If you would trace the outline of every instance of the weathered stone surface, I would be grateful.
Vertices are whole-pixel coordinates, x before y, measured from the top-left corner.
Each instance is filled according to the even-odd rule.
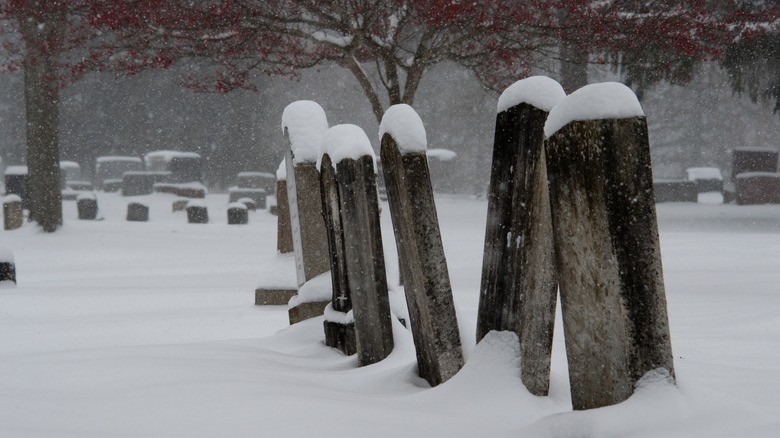
[[[409,310],[409,317],[414,339],[420,375],[434,387],[450,378],[463,366],[462,349],[445,256],[443,250],[425,153],[401,154],[395,141],[388,133],[382,137],[381,158],[396,242],[402,264],[401,268]]]
[[[337,165],[337,181],[342,224],[346,238],[344,244],[344,257],[346,273],[352,304],[359,366],[380,362],[392,352],[394,345],[392,333],[392,326],[379,215],[378,198],[373,156],[366,155],[357,160],[349,158],[341,160]]]
[[[631,396],[635,383],[646,373],[662,367],[674,374],[656,219],[646,122],[644,116],[620,119],[570,122],[546,141],[547,161],[563,317],[573,405],[575,409],[588,409],[619,403]]]
[[[82,198],[77,200],[77,204],[78,218],[81,220],[95,220],[97,217],[98,207],[97,200],[93,198]]]
[[[305,320],[323,315],[325,308],[331,301],[315,301],[313,302],[302,303],[288,309],[288,314],[289,322],[291,325]]]
[[[325,153],[322,158],[320,169],[320,177],[322,200],[322,210],[325,221],[328,240],[330,267],[333,291],[332,306],[335,311],[346,313],[353,308],[347,273],[345,249],[345,231],[342,223],[341,208],[337,176],[329,155]]]
[[[733,150],[731,176],[732,180],[736,181],[737,176],[746,172],[764,172],[775,173],[778,169],[778,157],[779,153],[776,149],[758,148],[736,148]]]
[[[14,262],[6,261],[0,261],[0,282],[8,281],[16,283],[16,273],[15,266]]]
[[[477,325],[477,342],[491,330],[515,332],[520,340],[522,381],[531,393],[542,396],[548,393],[557,290],[556,271],[544,150],[544,126],[547,113],[524,102],[497,114],[490,187],[488,195],[488,213]]]
[[[198,205],[189,205],[186,209],[187,213],[188,223],[199,224],[207,224],[209,221],[208,211],[206,206]]]
[[[291,227],[296,258],[296,270],[299,287],[307,281],[325,272],[329,269],[327,234],[322,213],[322,202],[320,190],[319,172],[316,167],[316,163],[306,162],[294,164],[294,158],[288,146],[289,152],[286,161],[288,167],[287,174],[287,181],[288,203],[290,211]],[[287,133],[285,137],[289,147],[289,139]]]
[[[248,224],[248,209],[244,206],[243,208],[239,207],[234,207],[228,208],[227,213],[227,223],[231,225],[243,225]]]
[[[131,221],[146,222],[149,220],[149,207],[141,203],[133,202],[128,204],[126,219],[127,221]]]
[[[697,202],[699,190],[696,182],[685,180],[658,180],[653,182],[653,189],[655,202]]]
[[[289,207],[288,200],[287,185],[285,180],[279,180],[277,183],[276,195],[277,201],[277,250],[281,253],[290,253],[294,251]]]
[[[349,356],[358,353],[354,323],[344,324],[338,322],[328,321],[324,321],[325,342],[327,346],[340,350],[344,354]]]
[[[296,295],[298,289],[256,289],[255,294],[255,305],[287,305],[291,298]]]
[[[22,202],[19,197],[17,200],[5,200],[3,203],[4,229],[7,230],[13,230],[19,228],[23,225],[23,213]]]

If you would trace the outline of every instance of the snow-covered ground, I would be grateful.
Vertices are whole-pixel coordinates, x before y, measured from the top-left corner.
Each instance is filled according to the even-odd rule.
[[[171,212],[172,195],[143,196],[151,211],[149,224],[125,222],[127,198],[99,193],[102,221],[78,221],[74,202],[65,202],[65,227],[59,232],[47,236],[28,224],[18,231],[0,231],[0,246],[12,250],[17,267],[18,287],[0,287],[0,436],[6,437],[241,437],[629,437],[777,437],[780,426],[780,206],[739,207],[732,205],[676,204],[658,205],[662,250],[678,387],[649,379],[631,399],[619,405],[585,412],[571,412],[560,316],[556,327],[551,395],[538,398],[527,393],[519,381],[517,350],[514,337],[496,333],[474,348],[474,334],[486,209],[486,201],[449,195],[436,198],[467,358],[466,368],[445,384],[432,389],[415,374],[415,357],[409,332],[399,325],[395,326],[396,350],[385,362],[358,369],[356,361],[324,346],[321,318],[288,327],[285,306],[257,307],[253,304],[257,273],[264,261],[275,257],[275,218],[265,210],[250,213],[249,226],[226,226],[227,195],[208,195],[210,225],[187,224],[184,212]],[[386,203],[383,230],[390,276],[398,272]]]

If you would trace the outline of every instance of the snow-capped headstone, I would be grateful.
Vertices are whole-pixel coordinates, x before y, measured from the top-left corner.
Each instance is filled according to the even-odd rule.
[[[13,254],[10,250],[0,247],[0,284],[9,283],[16,284],[16,274],[14,258]]]
[[[22,200],[20,196],[14,194],[12,195],[8,195],[3,198],[3,206],[4,228],[6,230],[13,230],[21,227],[23,223],[23,213]]]
[[[343,323],[347,315],[352,309],[352,303],[347,276],[345,253],[345,236],[341,218],[341,209],[339,199],[339,190],[336,171],[327,152],[322,155],[320,163],[320,175],[323,213],[325,220],[328,239],[330,268],[332,281],[332,295],[330,310],[338,316],[327,318],[324,323],[325,339],[326,345],[340,350],[346,355],[351,355],[357,353],[357,343],[349,341],[355,338],[354,329],[354,321]]]
[[[97,217],[98,209],[98,205],[96,196],[91,192],[87,192],[78,195],[77,204],[78,218],[82,220],[95,220]]]
[[[627,86],[615,83],[587,85],[566,97],[550,111],[545,129],[547,164],[565,338],[573,407],[578,410],[595,408],[619,403],[630,397],[638,380],[648,372],[661,368],[674,375],[671,347],[653,191],[647,124],[636,96]]]
[[[149,206],[141,202],[132,202],[128,204],[126,219],[128,221],[143,222],[147,222],[149,219]]]
[[[322,174],[329,174],[328,164],[336,166],[337,199],[343,233],[343,264],[346,269],[345,276],[352,306],[358,361],[361,366],[379,362],[389,355],[394,346],[391,316],[380,225],[375,156],[369,140],[361,128],[354,125],[336,125],[328,130],[323,137],[323,146],[327,159],[321,163]],[[334,302],[338,302],[341,298],[334,289]],[[328,195],[334,193],[330,189]]]
[[[506,89],[499,99],[495,130],[490,186],[488,193],[488,209],[477,325],[477,342],[492,330],[515,332],[520,339],[522,380],[529,392],[539,396],[548,395],[551,355],[557,293],[557,282],[544,146],[544,126],[548,113],[565,95],[562,86],[548,77],[536,76],[521,80]]]
[[[742,173],[749,172],[768,172],[773,173],[778,171],[778,159],[779,153],[777,148],[759,148],[741,147],[733,149],[731,176],[732,181],[736,182],[737,176]]]
[[[195,224],[207,224],[209,220],[207,205],[203,201],[199,200],[189,200],[186,208],[188,223]]]
[[[424,125],[412,107],[401,104],[391,106],[386,112],[380,125],[381,157],[391,215],[401,266],[420,375],[433,386],[448,380],[463,366],[463,355],[447,265],[441,239],[426,155],[427,142]]]
[[[227,210],[227,223],[230,225],[243,225],[248,224],[248,209],[246,205],[239,202],[229,203]]]
[[[28,178],[28,170],[27,166],[8,166],[5,170],[4,180],[5,184],[5,193],[8,195],[12,194],[20,197],[24,208],[28,208],[29,201],[28,196],[27,182]]]
[[[315,102],[303,100],[291,103],[285,109],[282,116],[282,127],[288,151],[286,158],[287,190],[294,250],[296,258],[296,272],[299,286],[329,269],[327,238],[322,211],[319,176],[316,164],[320,156],[322,136],[328,127],[326,116],[323,109]]]

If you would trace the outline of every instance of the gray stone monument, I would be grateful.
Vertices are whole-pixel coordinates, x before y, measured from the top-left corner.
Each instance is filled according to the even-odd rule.
[[[23,209],[22,200],[20,196],[14,194],[8,195],[3,198],[3,205],[4,227],[5,230],[13,230],[21,227],[23,223]]]
[[[97,219],[98,207],[97,199],[94,193],[89,192],[78,195],[77,202],[77,206],[78,218],[81,220],[93,220]]]
[[[648,372],[664,369],[673,377],[674,373],[656,219],[646,119],[637,98],[628,87],[617,83],[587,85],[568,96],[552,109],[545,125],[547,164],[564,327],[573,405],[574,409],[589,409],[620,403],[633,393],[635,383]]]
[[[375,156],[369,140],[361,128],[346,124],[333,126],[324,134],[323,143],[328,160],[323,159],[321,168],[323,173],[331,172],[325,164],[336,164],[336,177],[341,224],[345,238],[343,242],[343,262],[346,274],[341,280],[346,279],[352,305],[358,361],[361,366],[379,362],[390,354],[393,348],[392,324],[384,259],[379,213]],[[341,300],[341,294],[334,290],[335,301]]]
[[[285,159],[280,164],[277,173],[276,197],[277,205],[277,250],[281,253],[291,253],[294,251],[287,188],[286,178],[287,178]]]
[[[126,219],[127,221],[131,221],[146,222],[149,220],[149,206],[143,203],[139,202],[132,202],[128,204]]]
[[[186,210],[187,215],[188,223],[195,224],[207,224],[209,220],[207,205],[203,201],[199,200],[189,200]]]
[[[537,76],[521,80],[506,89],[499,99],[496,121],[491,177],[488,195],[488,211],[477,327],[477,342],[491,330],[515,332],[521,341],[521,375],[523,383],[532,394],[543,396],[548,393],[557,290],[555,259],[544,148],[544,123],[551,108],[566,96],[561,85],[549,78]]]
[[[420,374],[425,379],[434,387],[450,378],[464,365],[461,343],[446,261],[443,249],[426,157],[427,140],[423,124],[416,112],[409,105],[401,104],[390,107],[385,114],[380,125],[381,158],[396,242],[398,247],[402,273]]]

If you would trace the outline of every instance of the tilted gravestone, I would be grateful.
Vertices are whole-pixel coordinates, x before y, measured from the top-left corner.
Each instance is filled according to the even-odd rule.
[[[3,202],[4,230],[13,230],[21,227],[23,223],[23,209],[22,200],[20,196],[13,194],[4,197]]]
[[[96,220],[98,211],[98,206],[97,199],[94,193],[89,192],[80,194],[77,199],[77,204],[78,218],[82,220]]]
[[[277,251],[283,254],[290,253],[294,251],[291,226],[289,205],[286,181],[287,177],[285,161],[283,159],[277,171],[277,184],[276,189],[277,211]]]
[[[299,287],[308,281],[329,270],[329,252],[322,208],[319,173],[316,164],[321,154],[320,149],[321,136],[328,128],[326,115],[319,105],[311,101],[296,101],[287,106],[283,112],[282,121],[284,136],[288,151],[285,161],[287,168],[287,188],[296,267],[296,274]],[[296,322],[311,316],[312,312],[298,312],[294,307],[290,309],[290,322]],[[319,307],[319,303],[307,303],[308,307]],[[317,312],[321,314],[326,304]]]
[[[564,327],[573,407],[579,410],[616,404],[625,400],[632,394],[637,381],[647,373],[664,369],[672,379],[674,373],[655,210],[646,119],[637,98],[628,87],[617,83],[587,85],[568,96],[552,109],[545,125],[547,164]]]
[[[16,284],[16,272],[13,254],[12,252],[3,248],[0,248],[0,284],[7,282],[11,283]]]
[[[127,221],[146,222],[149,220],[149,206],[143,203],[139,202],[132,202],[128,204],[126,219]]]
[[[490,186],[488,194],[488,210],[477,326],[477,342],[491,330],[515,332],[519,336],[522,353],[520,368],[523,383],[532,394],[542,396],[548,393],[557,290],[555,259],[544,148],[544,123],[551,108],[566,96],[560,84],[550,78],[537,76],[518,81],[504,91],[499,99],[496,122]]]
[[[357,353],[357,347],[354,330],[354,321],[347,317],[352,308],[351,294],[347,277],[347,272],[345,256],[345,236],[342,224],[338,185],[336,171],[328,153],[323,153],[320,164],[320,176],[323,214],[325,219],[328,241],[332,288],[331,310],[337,313],[336,317],[326,317],[324,323],[325,339],[326,345],[338,349],[348,356]]]
[[[343,300],[341,292],[347,292],[352,305],[358,362],[361,366],[379,362],[390,354],[393,348],[392,324],[380,225],[375,156],[369,140],[361,128],[354,125],[343,124],[332,127],[324,134],[323,143],[327,157],[322,157],[321,172],[326,173],[332,172],[332,164],[336,165],[336,174],[338,210],[344,237],[334,239],[337,261],[335,268],[339,270],[338,262],[343,261],[344,276],[332,275],[342,281],[347,280],[347,290],[334,291],[334,301]],[[329,187],[326,199],[331,200],[334,193]],[[339,254],[338,240],[342,240],[343,254]],[[334,280],[334,287],[341,286]],[[326,164],[331,164],[331,169],[327,169]],[[331,208],[331,217],[335,219]]]
[[[426,151],[427,143],[424,126],[416,112],[408,104],[392,105],[386,112],[380,125],[381,159],[395,237],[401,262],[401,268],[420,375],[434,387],[450,378],[463,366],[463,356],[459,332],[446,261],[444,254],[427,163]]]

